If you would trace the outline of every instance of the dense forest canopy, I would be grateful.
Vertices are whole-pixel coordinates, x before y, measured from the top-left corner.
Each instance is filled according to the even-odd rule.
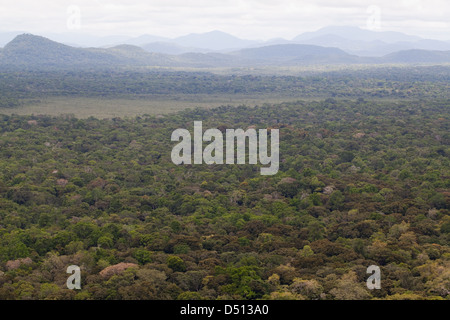
[[[398,82],[402,93],[416,100],[373,101],[349,92],[349,99],[324,99],[255,107],[222,107],[210,110],[194,109],[170,115],[106,119],[66,117],[2,115],[0,122],[0,299],[387,299],[446,299],[450,298],[449,131],[448,69],[430,69],[420,86],[414,87],[415,71],[389,73],[387,81]],[[78,74],[67,74],[67,82],[56,81],[56,77],[23,73],[1,75],[2,90],[15,94],[25,87],[12,84],[27,81],[26,92],[39,92],[43,87],[53,94],[82,94],[88,85],[96,95],[95,79],[100,79],[99,92],[107,90],[106,81],[111,83],[111,93],[151,93],[158,84],[194,92],[207,89],[202,85],[213,82],[215,90],[275,90],[285,80],[297,93],[331,90],[342,98],[345,91],[362,90],[365,84],[381,81],[373,77],[364,78],[363,73],[347,77],[339,75],[332,85],[322,78],[280,77],[273,81],[267,77],[240,78],[226,86],[231,76],[174,73],[160,78],[156,72],[141,78],[87,73],[85,81],[77,80]],[[205,128],[278,128],[280,132],[280,171],[275,176],[260,176],[258,165],[175,165],[170,161],[171,133],[178,128],[191,128],[195,120],[202,120]],[[82,290],[70,290],[65,287],[68,265],[80,265],[82,272]],[[368,290],[365,285],[369,265],[381,266],[382,290]],[[393,88],[382,84],[367,87],[374,93]],[[435,99],[422,99],[426,91]]]
[[[155,96],[173,97],[178,95],[219,94],[230,96],[239,95],[253,95],[278,96],[283,98],[312,99],[325,99],[330,97],[344,99],[442,99],[450,99],[450,66],[420,66],[412,67],[392,66],[362,67],[354,69],[298,71],[298,74],[271,74],[271,69],[265,73],[244,73],[238,69],[228,69],[219,74],[215,71],[177,71],[165,69],[101,69],[103,70],[87,69],[64,71],[28,71],[0,72],[0,108],[14,107],[24,103],[24,99],[37,99],[53,96],[63,97],[132,98],[150,99]]]

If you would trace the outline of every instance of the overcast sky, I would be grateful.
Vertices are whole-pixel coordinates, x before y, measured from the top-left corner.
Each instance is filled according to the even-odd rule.
[[[347,25],[385,31],[400,31],[406,33],[435,39],[450,40],[450,0],[378,0],[372,1],[350,0],[321,0],[317,1],[283,0],[129,0],[0,0],[0,32],[11,31],[24,31],[37,34],[73,32],[80,32],[96,35],[121,35],[136,36],[144,34],[150,34],[168,37],[174,37],[191,33],[200,33],[215,30],[220,30],[242,38],[265,40],[278,37],[290,39],[303,32],[316,30],[322,27],[332,25]]]

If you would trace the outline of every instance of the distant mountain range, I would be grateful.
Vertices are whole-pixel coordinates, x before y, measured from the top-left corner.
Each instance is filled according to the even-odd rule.
[[[305,33],[294,38],[292,42],[297,43],[318,45],[321,46],[332,46],[337,47],[349,53],[364,56],[382,56],[391,53],[403,50],[419,49],[424,50],[450,50],[450,42],[426,39],[397,32],[385,31],[386,32],[364,30],[359,28],[349,27],[326,27],[315,32]]]
[[[43,37],[30,34],[23,34],[17,36],[0,51],[0,68],[52,69],[51,68],[63,69],[105,67],[147,66],[170,67],[237,67],[260,66],[281,66],[339,64],[373,64],[394,63],[398,64],[425,63],[450,63],[450,51],[424,50],[419,49],[403,50],[388,54],[381,57],[365,57],[352,54],[335,47],[293,43],[272,44],[268,45],[264,43],[257,47],[238,49],[228,52],[208,51],[203,48],[203,52],[184,52],[182,46],[157,42],[140,46],[128,44],[122,44],[106,48],[81,48],[59,43]],[[237,45],[244,43],[227,36],[228,41],[223,43],[209,44],[216,47]],[[185,44],[194,43],[199,47],[203,46],[200,35],[195,35],[192,41],[184,37]],[[149,48],[159,46],[166,46],[165,50],[171,50],[172,54],[153,52],[149,52]],[[394,41],[402,37],[400,35],[390,33],[389,35]],[[213,33],[207,36],[221,38],[223,34]]]
[[[272,45],[291,44],[304,44],[338,48],[349,54],[368,57],[381,57],[398,51],[415,49],[424,50],[436,50],[445,51],[450,50],[450,41],[443,41],[427,39],[398,32],[386,31],[375,31],[365,30],[357,27],[341,26],[329,26],[316,31],[303,33],[290,40],[279,38],[266,41],[241,39],[232,35],[219,31],[214,31],[203,33],[191,34],[175,38],[169,38],[151,35],[142,35],[138,37],[118,36],[97,37],[73,32],[61,34],[46,34],[47,39],[75,47],[85,47],[108,48],[124,44],[142,47],[149,52],[176,55],[187,53],[207,53],[211,52],[228,53],[242,49],[252,48]],[[0,34],[0,47],[4,46],[18,35],[25,32],[8,32]]]

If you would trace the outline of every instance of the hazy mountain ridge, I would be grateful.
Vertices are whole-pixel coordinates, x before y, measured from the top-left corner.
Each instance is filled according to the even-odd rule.
[[[266,41],[248,40],[243,40],[231,35],[218,31],[214,31],[201,34],[192,34],[172,39],[163,39],[156,42],[162,42],[167,45],[177,46],[180,53],[184,53],[188,51],[195,52],[220,51],[224,53],[235,51],[241,49],[283,44],[305,44],[339,48],[350,54],[362,56],[383,56],[387,54],[402,50],[418,49],[429,50],[450,50],[450,42],[427,39],[392,31],[374,31],[361,29],[356,27],[333,26],[320,29],[316,31],[303,33],[290,40],[279,38]],[[168,51],[161,47],[152,46],[148,44],[139,44],[149,51],[164,53],[177,54],[177,51]]]
[[[296,37],[291,41],[297,42],[311,39],[316,37],[330,34],[342,37],[350,40],[363,41],[373,41],[380,40],[387,43],[393,43],[401,41],[417,41],[423,38],[416,36],[407,35],[403,33],[391,31],[377,31],[367,30],[355,27],[347,26],[328,26],[313,32],[306,32]]]
[[[293,64],[302,63],[317,63],[321,61],[331,63],[354,63],[358,62],[358,57],[350,55],[347,53],[337,48],[316,46],[312,45],[290,44],[281,44],[277,45],[273,45],[257,48],[243,49],[232,54],[239,57],[243,57],[249,60],[258,61],[269,63],[289,63]]]
[[[149,52],[160,53],[165,54],[178,55],[186,53],[206,53],[212,50],[190,47],[186,47],[176,44],[170,42],[160,41],[156,41],[158,42],[153,42],[142,45],[140,47]]]
[[[229,53],[210,52],[206,53],[193,52],[176,55],[148,52],[142,47],[124,44],[108,48],[76,48],[53,41],[43,37],[29,34],[24,34],[16,37],[0,51],[0,67],[5,68],[62,68],[67,69],[85,67],[153,66],[160,67],[230,67],[253,66],[289,66],[307,64],[354,64],[363,63],[368,64],[391,63],[450,63],[450,51],[405,50],[389,54],[379,58],[362,57],[350,54],[338,48],[313,45],[297,44],[278,44],[237,50]]]
[[[43,36],[57,42],[76,47],[88,47],[107,48],[125,44],[139,46],[150,52],[179,55],[190,52],[204,53],[215,52],[228,53],[242,49],[281,44],[304,44],[338,48],[352,55],[378,57],[403,50],[417,49],[428,50],[450,50],[450,41],[433,40],[391,31],[374,31],[348,26],[328,26],[312,32],[304,32],[289,40],[281,38],[270,39],[266,41],[258,40],[245,40],[218,30],[202,33],[193,33],[175,38],[171,38],[146,34],[135,37],[117,35],[105,36],[97,36],[71,32],[60,34],[48,34]],[[0,47],[5,45],[23,32],[5,32],[0,34]]]
[[[228,50],[239,49],[258,44],[262,43],[254,40],[245,40],[220,31],[212,31],[207,33],[197,34],[191,34],[174,39],[172,42],[185,47],[193,47],[202,49],[206,49],[214,51],[219,51]]]
[[[393,63],[450,63],[450,51],[435,51],[437,50],[432,51],[428,50],[413,49],[411,50],[405,50],[389,54],[383,57],[386,62]]]

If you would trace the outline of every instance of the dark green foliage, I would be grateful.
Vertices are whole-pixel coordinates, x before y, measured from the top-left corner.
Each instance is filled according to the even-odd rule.
[[[180,257],[176,256],[169,256],[167,260],[167,264],[169,268],[170,268],[175,272],[182,272],[186,271],[186,266],[184,262]]]
[[[330,99],[325,101],[296,102],[254,107],[222,107],[210,110],[195,109],[163,117],[144,116],[127,119],[108,119],[38,116],[0,115],[0,298],[9,299],[224,299],[333,299],[341,297],[358,298],[448,298],[449,236],[449,102],[445,100],[381,102]],[[261,176],[257,165],[174,165],[171,161],[171,133],[178,128],[192,129],[194,120],[203,120],[203,128],[280,128],[280,171],[275,176]],[[72,264],[82,266],[83,285],[81,292],[65,289],[65,268]],[[382,267],[383,291],[365,290],[366,268],[373,264]],[[133,263],[132,267],[111,276],[101,276],[101,270],[122,263]]]
[[[138,249],[134,251],[133,256],[140,264],[144,264],[152,262],[152,259],[151,254],[149,251],[142,249]]]
[[[371,104],[363,99],[449,99],[450,66],[440,66],[394,67],[382,66],[384,67],[360,68],[355,70],[321,71],[303,71],[295,75],[275,75],[262,73],[253,75],[228,72],[224,74],[218,74],[205,71],[194,71],[190,72],[159,69],[143,70],[138,68],[110,69],[92,69],[88,68],[63,70],[18,70],[8,71],[0,68],[0,107],[11,108],[31,99],[33,103],[50,96],[65,97],[126,98],[137,99],[153,99],[163,97],[204,94],[211,95],[224,95],[228,97],[256,96],[279,97],[293,99],[300,97],[304,99],[326,99],[323,104],[329,111],[338,106],[338,99],[358,99],[358,106],[348,111],[358,114],[366,114]],[[344,162],[350,161],[357,145],[349,142],[347,150],[342,150],[339,154]],[[406,108],[405,113],[410,116],[421,116],[415,108]],[[379,81],[384,82],[382,87],[376,86]],[[446,152],[442,149],[437,148],[436,152]],[[375,118],[369,122],[377,122]],[[77,126],[84,125],[78,122]]]

